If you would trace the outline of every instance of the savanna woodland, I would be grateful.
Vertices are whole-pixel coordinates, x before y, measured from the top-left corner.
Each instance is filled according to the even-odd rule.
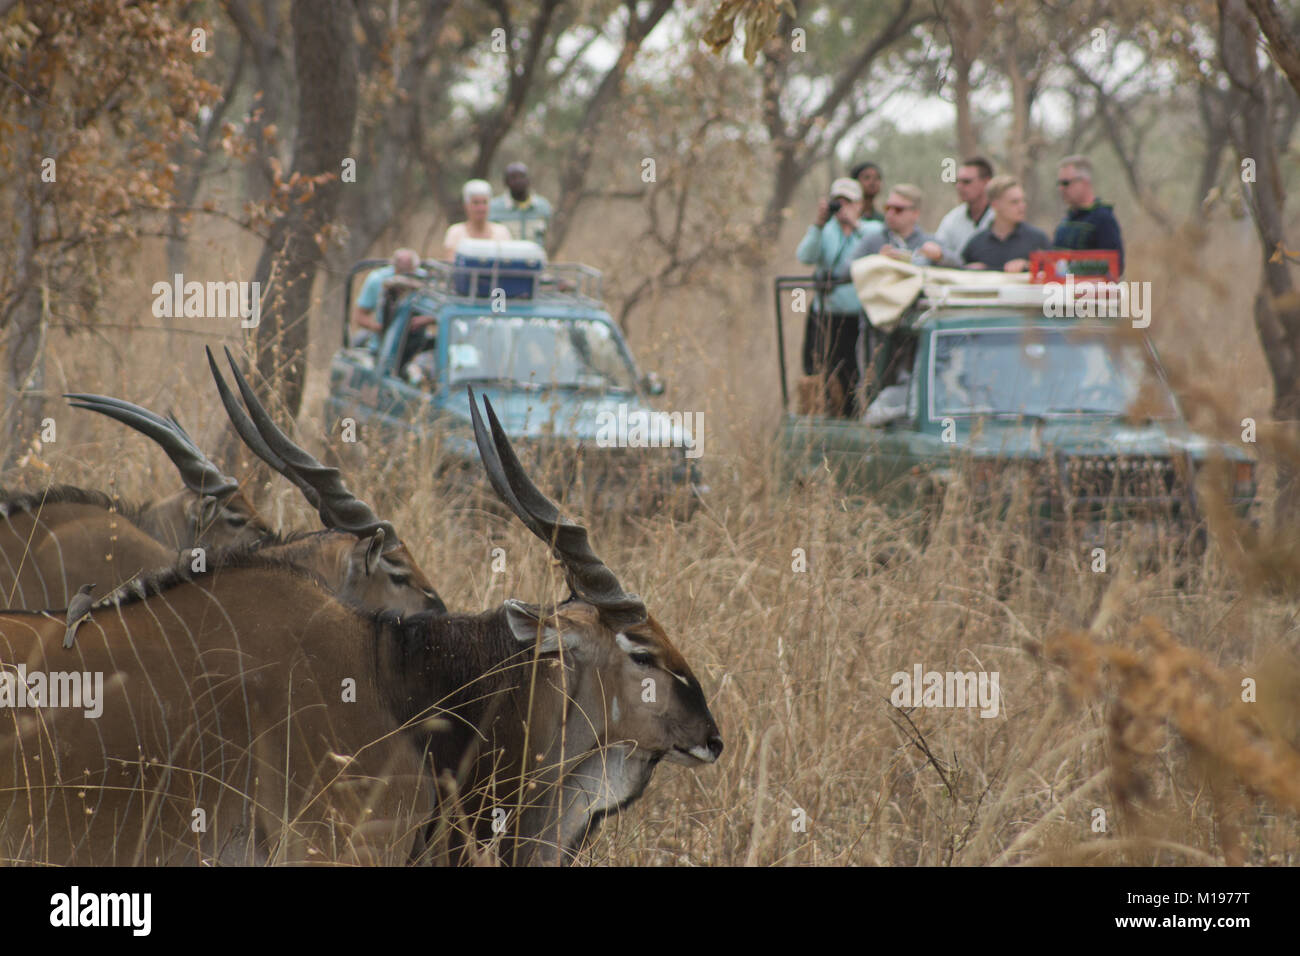
[[[0,0],[0,366],[4,609],[0,633],[0,859],[17,864],[436,862],[665,866],[1296,865],[1300,857],[1300,208],[1287,195],[1300,180],[1300,5],[1286,0],[298,0]],[[773,279],[814,274],[799,241],[863,193],[855,167],[873,162],[883,183],[874,209],[902,216],[897,184],[919,187],[919,229],[934,233],[976,156],[1018,181],[1026,220],[1051,236],[1066,213],[1064,157],[1086,156],[1094,189],[1124,230],[1123,280],[1144,289],[1148,339],[1190,434],[1241,457],[1201,468],[1184,520],[1143,538],[1041,537],[1016,506],[988,507],[975,492],[990,475],[954,467],[903,503],[842,483],[827,461],[788,473],[777,437],[799,415],[842,430],[868,426],[809,407],[802,357],[808,312],[783,292],[777,341]],[[418,254],[412,324],[473,299],[444,258],[444,234],[475,202],[474,179],[506,198],[514,165],[551,208],[537,242],[558,284],[500,308],[507,316],[560,299],[605,310],[599,338],[636,356],[623,393],[694,428],[690,509],[639,509],[616,480],[581,496],[571,476],[601,441],[558,441],[571,405],[535,380],[508,404],[496,379],[421,381],[428,427],[384,430],[338,411],[337,352],[377,366],[389,339],[343,349],[364,279],[402,248]],[[430,356],[493,363],[489,339],[456,342],[456,325],[493,317],[444,320]],[[542,368],[578,339],[533,317]],[[1236,507],[1215,481],[1226,466],[1253,479],[1250,507]],[[1116,408],[1108,426],[1132,436],[1150,425],[1141,408]],[[61,672],[87,676],[80,709],[54,693]],[[994,695],[952,706],[952,673]],[[204,346],[231,390],[223,403]],[[212,288],[235,296],[214,313]]]

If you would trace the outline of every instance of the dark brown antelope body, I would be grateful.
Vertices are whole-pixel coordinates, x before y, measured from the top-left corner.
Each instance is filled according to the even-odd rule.
[[[95,583],[102,594],[139,572],[169,566],[178,560],[178,551],[167,546],[139,527],[137,511],[123,510],[104,494],[70,486],[54,486],[45,492],[16,496],[0,504],[0,606],[23,608],[64,608],[82,584]]]
[[[0,616],[0,677],[25,664],[26,675],[76,672],[102,676],[103,694],[86,717],[83,708],[0,706],[0,858],[99,865],[342,861],[401,862],[409,855],[416,823],[428,817],[430,779],[421,769],[419,752],[400,734],[378,690],[374,667],[375,623],[339,604],[330,591],[301,571],[246,555],[243,567],[223,568],[112,609],[98,609],[79,629],[73,650],[60,647],[61,618],[14,611]],[[355,681],[355,700],[345,700],[345,680]]]

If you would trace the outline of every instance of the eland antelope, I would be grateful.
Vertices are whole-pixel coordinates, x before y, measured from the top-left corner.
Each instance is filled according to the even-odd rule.
[[[156,441],[177,467],[186,489],[161,500],[140,506],[125,506],[99,491],[57,485],[43,491],[9,498],[0,504],[0,591],[4,605],[28,608],[64,607],[83,585],[96,584],[102,593],[138,574],[174,565],[194,548],[235,547],[262,543],[271,531],[241,493],[237,481],[223,474],[198,448],[175,419],[165,419],[133,403],[102,396],[74,394],[73,404],[117,419]]]
[[[488,401],[486,427],[471,393],[475,438],[492,486],[514,514],[547,545],[562,566],[571,595],[558,605],[537,606],[511,600],[483,614],[395,613],[350,606],[307,571],[255,552],[227,554],[226,563],[188,581],[166,574],[83,622],[74,650],[62,650],[63,622],[34,612],[0,613],[0,706],[0,754],[0,859],[88,864],[316,861],[453,862],[491,850],[509,864],[570,862],[607,813],[620,811],[641,795],[662,759],[697,767],[716,761],[724,746],[699,682],[658,623],[591,550],[585,528],[566,520],[526,475]],[[18,668],[28,683],[43,676],[44,703],[26,710],[14,703]]]
[[[223,377],[209,348],[206,356],[225,409],[239,437],[260,458],[295,485],[318,512],[326,531],[292,538],[266,551],[315,572],[345,599],[365,606],[403,612],[430,610],[445,612],[446,608],[427,577],[389,522],[379,519],[372,509],[344,486],[339,470],[321,463],[281,432],[246,380],[228,349],[225,354],[247,410],[240,406]]]
[[[165,419],[135,404],[111,397],[71,392],[63,396],[75,407],[88,409],[115,419],[154,440],[175,464],[186,489],[139,508],[133,520],[143,530],[174,550],[203,546],[217,548],[257,544],[268,536],[270,529],[242,493],[237,480],[222,473],[202,452],[173,416]]]

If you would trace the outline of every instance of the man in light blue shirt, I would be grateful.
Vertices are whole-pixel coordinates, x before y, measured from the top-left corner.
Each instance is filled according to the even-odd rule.
[[[379,334],[383,331],[382,317],[376,315],[385,281],[395,275],[409,275],[422,277],[419,255],[415,250],[403,248],[397,250],[393,255],[391,264],[374,269],[368,274],[356,299],[352,315],[353,324],[356,328],[351,342],[355,348],[377,343]]]
[[[547,231],[553,212],[551,204],[544,197],[531,193],[527,168],[522,162],[508,164],[505,171],[506,192],[492,198],[489,207],[489,220],[505,225],[515,239],[528,240],[544,246]]]
[[[806,375],[826,374],[828,386],[832,380],[838,382],[842,395],[827,390],[827,404],[833,414],[854,416],[857,404],[859,323],[861,306],[848,274],[854,248],[867,237],[884,233],[879,223],[860,220],[863,198],[861,185],[853,179],[843,178],[833,182],[829,197],[819,200],[817,215],[796,250],[798,261],[816,266],[815,274],[823,286],[817,290],[807,322],[803,347],[803,366]]]

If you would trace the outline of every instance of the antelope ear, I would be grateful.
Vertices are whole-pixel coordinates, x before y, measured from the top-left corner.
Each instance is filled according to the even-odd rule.
[[[562,639],[567,650],[575,650],[581,643],[581,634],[556,615],[553,609],[548,613],[535,605],[531,605],[512,599],[504,601],[507,623],[514,637],[520,644],[531,647],[538,643],[540,634],[540,653],[554,653],[558,651]]]
[[[191,504],[191,513],[199,524],[203,526],[211,525],[216,519],[222,506],[222,501],[213,495],[204,495]]]
[[[364,559],[365,574],[372,577],[378,567],[382,556],[385,540],[385,532],[381,527],[369,538],[366,548]]]

